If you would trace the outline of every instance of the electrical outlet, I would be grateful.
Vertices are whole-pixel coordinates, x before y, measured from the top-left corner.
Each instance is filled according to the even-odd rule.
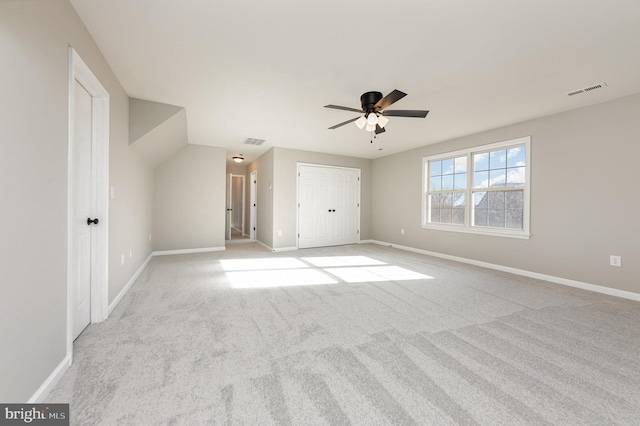
[[[123,266],[125,262],[125,256],[123,253],[121,256],[121,266]]]
[[[149,241],[152,241],[152,235],[150,232],[149,237]]]
[[[132,258],[132,250],[130,247],[129,253],[129,257]]]
[[[405,230],[403,227],[400,231],[401,235],[404,235],[405,234]]]
[[[619,267],[621,267],[621,256],[610,255],[610,266]]]
[[[278,230],[277,232],[277,236],[280,237],[282,236],[282,230]]]

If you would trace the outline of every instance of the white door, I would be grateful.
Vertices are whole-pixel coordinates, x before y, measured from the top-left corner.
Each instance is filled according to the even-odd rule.
[[[298,248],[306,248],[357,243],[359,239],[359,179],[360,171],[356,169],[336,168],[322,166],[300,165],[298,169]]]
[[[91,233],[93,224],[89,225],[87,219],[91,217],[92,157],[92,96],[74,79],[74,87],[75,98],[73,114],[72,176],[73,182],[72,206],[73,216],[73,235],[71,240],[72,268],[70,272],[72,281],[72,314],[73,320],[72,327],[74,340],[89,325],[91,316]]]
[[[251,182],[250,187],[250,239],[254,240],[256,239],[257,205],[257,172],[253,171],[250,175]]]
[[[333,244],[337,245],[357,243],[359,238],[358,231],[359,205],[358,188],[359,190],[359,171],[350,169],[332,169],[332,214],[335,224],[334,239]]]
[[[232,174],[229,174],[228,179],[227,197],[226,210],[226,220],[225,237],[226,241],[231,239],[231,223],[232,201]]]

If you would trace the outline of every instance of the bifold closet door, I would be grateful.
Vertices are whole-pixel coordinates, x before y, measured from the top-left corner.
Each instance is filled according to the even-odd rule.
[[[299,202],[298,213],[298,248],[306,248],[357,243],[359,239],[358,229],[359,209],[359,170],[304,165],[300,165],[298,169],[298,198]]]

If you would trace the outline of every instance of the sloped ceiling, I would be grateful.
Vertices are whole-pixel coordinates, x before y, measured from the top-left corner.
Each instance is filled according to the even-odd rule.
[[[249,160],[274,146],[372,158],[640,92],[640,3],[636,0],[588,1],[583,0],[489,1],[352,0],[348,1],[239,0],[226,2],[187,0],[70,0],[131,97],[186,107],[189,143],[227,147],[228,157],[241,152]],[[409,94],[393,107],[397,109],[430,109],[427,119],[392,118],[385,133],[371,143],[369,134],[352,124],[331,131],[326,128],[356,116],[352,113],[322,108],[329,103],[359,108],[360,94],[374,90],[387,93],[396,88]],[[609,85],[604,89],[569,97],[567,92],[604,81]],[[247,137],[267,139],[260,148],[240,145]]]
[[[136,99],[131,98],[129,112],[129,144],[150,164],[155,168],[170,158],[177,152],[188,144],[186,114],[185,109],[181,107]]]

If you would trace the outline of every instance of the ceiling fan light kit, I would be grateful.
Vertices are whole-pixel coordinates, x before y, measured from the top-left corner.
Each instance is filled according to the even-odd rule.
[[[349,123],[354,122],[359,129],[364,129],[369,132],[375,132],[375,135],[386,131],[384,128],[390,120],[384,116],[425,118],[429,111],[425,110],[385,110],[392,104],[406,96],[407,94],[398,90],[394,90],[387,95],[383,97],[382,93],[374,91],[364,93],[361,97],[361,109],[357,109],[348,107],[333,105],[325,105],[326,108],[330,108],[362,113],[363,115],[346,121],[328,128],[333,129],[340,127]]]

